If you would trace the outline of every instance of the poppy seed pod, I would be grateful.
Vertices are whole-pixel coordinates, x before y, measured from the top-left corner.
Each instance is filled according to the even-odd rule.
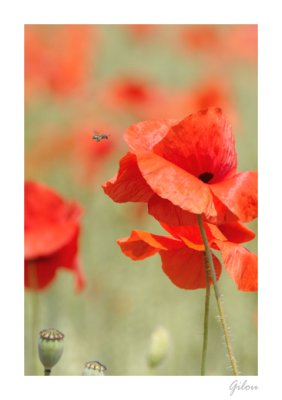
[[[82,375],[85,376],[92,376],[90,375],[97,376],[102,376],[104,375],[104,371],[108,369],[98,361],[88,361],[90,362],[86,362],[85,365]]]
[[[153,368],[156,367],[164,360],[168,353],[170,341],[169,335],[168,331],[164,328],[163,327],[160,327],[156,328],[151,337],[151,341],[148,354],[147,360],[149,367]]]
[[[39,356],[40,360],[44,367],[45,371],[50,371],[57,362],[58,362],[62,355],[63,351],[63,344],[64,334],[53,328],[49,328],[51,329],[46,329],[41,331],[39,335],[39,341],[38,346]]]

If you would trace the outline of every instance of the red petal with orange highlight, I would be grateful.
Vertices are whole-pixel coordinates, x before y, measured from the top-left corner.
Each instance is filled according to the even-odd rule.
[[[228,243],[223,243],[218,241],[217,243],[221,251],[223,259],[223,262],[227,271],[230,276],[235,282],[239,290],[244,291],[258,291],[258,260],[257,255],[251,252],[245,248],[241,246],[235,245]]]
[[[120,167],[118,173],[115,177],[108,181],[102,186],[106,195],[107,194],[113,201],[120,203],[127,202],[147,202],[154,193],[153,192],[144,179],[141,174],[136,161],[136,156],[131,153],[127,153],[120,161]]]
[[[178,206],[187,211],[199,214],[204,213],[211,216],[216,216],[216,211],[213,202],[213,197],[208,185],[187,172],[161,157],[151,152],[147,152],[145,153],[136,153],[137,161],[140,171],[147,183],[158,196],[171,201],[174,205]]]
[[[132,231],[131,236],[126,238],[120,239],[117,241],[123,253],[127,256],[134,260],[141,260],[153,255],[157,253],[161,250],[178,249],[185,245],[179,240],[163,236],[151,234],[147,232],[143,231]]]
[[[136,124],[130,126],[126,131],[124,135],[125,140],[129,146],[130,150],[135,151],[148,151],[152,149],[154,145],[158,143],[167,133],[172,125],[178,122],[177,120],[165,120],[161,121],[142,121]]]
[[[187,248],[171,251],[159,251],[162,259],[162,269],[173,283],[180,288],[185,289],[197,289],[206,287],[206,279],[205,266],[204,253],[201,251],[197,251]],[[219,279],[221,272],[221,265],[218,259],[214,255],[213,258],[217,279]]]
[[[196,177],[206,173],[212,173],[211,182],[215,182],[220,181],[225,178],[237,168],[237,157],[234,139],[231,126],[224,116],[221,109],[214,107],[192,114],[171,128],[166,136],[158,144],[154,146],[153,151],[167,160],[183,169]]]
[[[230,178],[219,183],[211,184],[210,187],[212,191],[222,202],[224,204],[243,222],[248,222],[257,217],[258,210],[257,209],[258,205],[257,186],[257,171],[250,171],[248,172],[241,172]]]
[[[254,239],[256,235],[252,230],[244,225],[240,222],[229,222],[231,223],[222,224],[218,226],[218,227],[228,241],[235,243],[241,243],[250,241]]]

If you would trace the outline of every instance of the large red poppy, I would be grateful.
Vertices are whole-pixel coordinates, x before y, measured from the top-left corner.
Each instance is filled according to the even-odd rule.
[[[157,235],[142,231],[133,231],[130,237],[117,240],[118,244],[124,254],[134,260],[141,260],[158,253],[162,261],[162,269],[172,282],[177,286],[184,289],[196,289],[206,287],[205,269],[204,246],[200,233],[198,225],[182,227],[175,227],[162,224],[162,226],[173,236],[169,237]],[[215,249],[221,251],[223,262],[228,273],[236,284],[239,290],[246,291],[257,291],[257,256],[238,244],[253,239],[255,235],[250,229],[246,228],[243,224],[235,222],[236,223],[225,224],[218,227],[214,225],[206,223],[205,226],[210,246]],[[215,271],[218,280],[221,273],[221,265],[218,259],[213,255]]]
[[[78,261],[78,243],[80,228],[80,223],[81,209],[76,203],[67,201],[50,188],[44,185],[34,182],[29,181],[25,183],[25,287],[29,289],[41,290],[48,286],[54,279],[59,268],[65,268],[73,272],[75,276],[77,289],[82,289],[84,285],[84,277]]]
[[[117,202],[147,202],[150,214],[157,218],[161,222],[173,225],[195,224],[195,214],[202,214],[207,221],[218,224],[234,221],[248,222],[257,217],[257,172],[237,172],[237,157],[232,129],[220,108],[210,108],[195,113],[180,121],[144,121],[129,127],[125,134],[125,139],[129,146],[130,150],[120,161],[120,167],[117,175],[103,185],[104,192]]]

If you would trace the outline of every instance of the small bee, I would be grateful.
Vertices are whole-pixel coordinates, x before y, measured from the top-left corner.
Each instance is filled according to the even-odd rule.
[[[108,139],[110,135],[108,134],[103,134],[96,131],[94,131],[94,135],[92,136],[92,140],[93,139],[97,142],[101,141],[101,140],[105,139],[109,140]]]

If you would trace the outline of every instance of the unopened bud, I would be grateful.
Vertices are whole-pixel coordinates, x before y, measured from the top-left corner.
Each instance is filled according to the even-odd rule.
[[[151,341],[148,354],[147,360],[149,367],[153,368],[156,367],[164,360],[168,353],[170,344],[170,340],[168,331],[164,328],[163,327],[160,327],[156,328],[151,337]]]
[[[47,371],[46,375],[49,375],[52,368],[58,362],[62,355],[63,351],[63,344],[64,334],[59,331],[55,329],[51,328],[52,329],[46,329],[41,331],[39,335],[39,341],[38,346],[39,356],[40,360],[44,367],[45,371]]]
[[[88,361],[90,362],[86,362],[85,365],[82,376],[83,375],[86,376],[94,375],[92,376],[100,376],[104,375],[104,371],[108,370],[107,369],[106,367],[99,362],[97,361]]]

